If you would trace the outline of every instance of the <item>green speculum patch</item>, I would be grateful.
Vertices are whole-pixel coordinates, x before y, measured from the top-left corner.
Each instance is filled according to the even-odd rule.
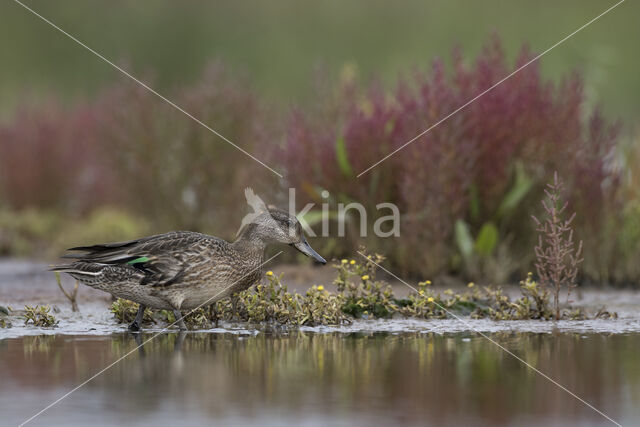
[[[126,263],[130,265],[142,263],[146,262],[150,260],[150,258],[144,256],[132,260]]]

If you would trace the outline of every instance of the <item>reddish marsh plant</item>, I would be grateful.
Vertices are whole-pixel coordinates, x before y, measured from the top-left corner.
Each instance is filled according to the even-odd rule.
[[[458,219],[469,225],[469,234],[477,236],[488,223],[498,233],[497,244],[487,252],[487,257],[506,258],[496,269],[524,270],[530,262],[529,249],[536,238],[522,221],[543,189],[545,176],[556,169],[566,177],[572,205],[585,212],[576,225],[589,239],[585,248],[590,264],[598,266],[592,277],[602,276],[615,261],[615,255],[603,241],[612,241],[610,226],[618,214],[620,174],[611,164],[620,127],[605,120],[598,110],[586,111],[580,75],[570,73],[557,84],[541,76],[538,64],[534,62],[360,177],[356,176],[530,60],[534,55],[524,47],[513,65],[509,64],[498,38],[494,37],[473,62],[454,52],[452,73],[448,73],[443,62],[437,59],[429,72],[416,72],[413,78],[401,78],[395,90],[387,91],[375,85],[362,90],[349,86],[342,97],[321,93],[314,101],[337,105],[325,116],[297,111],[290,124],[283,157],[290,184],[308,193],[308,202],[320,200],[320,191],[326,188],[337,201],[359,201],[373,214],[377,203],[392,202],[398,206],[402,215],[401,244],[390,239],[370,239],[365,246],[388,254],[391,261],[403,271],[427,276],[460,269],[459,254],[454,238],[454,228]],[[532,182],[517,198],[511,197],[520,170],[523,181]],[[338,245],[346,252],[358,246],[356,239]]]
[[[89,106],[81,105],[72,109],[64,109],[61,105],[54,103],[46,103],[37,107],[22,108],[16,113],[11,122],[0,127],[0,197],[10,208],[19,209],[29,208],[48,209],[59,209],[68,214],[83,213],[101,204],[106,204],[114,200],[117,187],[114,183],[113,177],[105,168],[99,148],[93,139],[96,133],[96,118]]]
[[[105,160],[125,190],[125,203],[139,212],[146,214],[153,212],[156,224],[163,228],[178,227],[202,231],[218,228],[231,232],[237,224],[237,213],[244,205],[243,189],[250,184],[259,188],[261,183],[274,184],[275,176],[234,147],[140,87],[126,84],[115,88],[105,94],[95,108],[100,124],[99,134],[100,144],[105,150]],[[169,96],[191,114],[260,159],[264,157],[265,147],[259,144],[270,137],[263,127],[265,110],[248,86],[219,64],[212,64],[197,84]]]
[[[575,281],[578,271],[578,267],[582,260],[582,241],[575,245],[572,224],[576,214],[566,215],[567,202],[562,200],[563,184],[555,172],[553,183],[548,184],[545,190],[546,198],[542,203],[545,213],[542,219],[532,216],[536,224],[538,233],[538,243],[535,249],[536,261],[535,266],[542,285],[551,289],[554,297],[554,308],[556,321],[560,319],[559,296],[562,289],[567,288],[567,300],[572,288],[576,286]]]

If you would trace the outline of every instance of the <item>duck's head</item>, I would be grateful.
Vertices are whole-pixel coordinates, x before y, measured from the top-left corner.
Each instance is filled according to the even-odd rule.
[[[294,247],[299,251],[320,263],[326,264],[326,260],[321,256],[310,246],[305,237],[300,223],[296,217],[284,211],[272,208],[267,209],[252,219],[250,223],[245,228],[250,229],[250,234],[252,239],[258,239],[265,243],[275,243],[288,244]]]

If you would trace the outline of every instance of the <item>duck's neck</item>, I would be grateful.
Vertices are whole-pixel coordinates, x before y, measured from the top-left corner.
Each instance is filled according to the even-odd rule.
[[[256,224],[249,224],[242,229],[240,234],[236,240],[232,244],[236,249],[256,257],[262,260],[266,247],[266,243],[262,237],[258,234]]]

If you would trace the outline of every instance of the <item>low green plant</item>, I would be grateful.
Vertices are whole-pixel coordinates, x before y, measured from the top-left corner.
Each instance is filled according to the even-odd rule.
[[[12,326],[12,325],[8,320],[6,317],[10,314],[9,313],[10,309],[8,307],[0,306],[0,328],[8,328]]]
[[[269,271],[267,275],[267,284],[256,284],[254,289],[242,291],[229,299],[216,302],[216,311],[222,319],[230,321],[243,321],[251,323],[270,323],[298,325],[301,310],[298,295],[290,293],[285,285],[281,283],[280,278]]]
[[[524,296],[518,301],[522,301],[520,305],[528,307],[526,314],[526,318],[533,319],[542,319],[549,320],[552,314],[549,305],[549,291],[541,287],[533,278],[533,274],[529,272],[526,279],[520,282],[521,291]]]
[[[349,316],[343,311],[344,299],[341,294],[334,294],[324,289],[324,286],[314,286],[307,291],[302,301],[301,307],[302,309],[302,318],[300,318],[300,324],[313,326],[322,325],[335,325],[351,323]]]
[[[35,326],[40,327],[55,327],[58,323],[58,322],[53,314],[50,314],[50,307],[46,305],[41,306],[37,305],[34,307],[27,305],[24,306],[25,314],[24,313],[25,321],[25,325],[31,323]]]
[[[305,295],[289,291],[286,285],[282,284],[281,276],[276,276],[270,271],[266,273],[267,284],[257,284],[254,290],[250,289],[239,293],[230,299],[220,301],[215,304],[213,312],[213,321],[217,323],[220,319],[230,321],[234,320],[252,323],[274,323],[279,325],[310,326],[349,323],[347,315],[343,311],[343,296],[327,292],[322,285],[310,288]]]
[[[0,328],[8,328],[12,326],[12,325],[7,318],[9,316],[10,312],[11,309],[8,307],[0,306]]]
[[[405,300],[398,301],[399,311],[403,316],[427,319],[434,318],[444,318],[447,316],[446,312],[442,309],[443,305],[443,301],[439,295],[435,294],[431,288],[431,281],[427,281],[419,282],[418,287],[418,291],[410,294]]]
[[[119,298],[111,304],[110,309],[118,323],[124,323],[129,324],[133,322],[136,316],[140,304],[131,301]],[[148,308],[146,308],[143,317],[143,324],[148,324],[155,323],[152,310]]]
[[[389,285],[382,281],[376,281],[375,276],[377,265],[384,261],[384,256],[377,254],[375,255],[366,255],[365,263],[359,263],[353,260],[342,259],[339,264],[334,265],[338,272],[337,277],[334,281],[338,292],[344,299],[343,312],[353,317],[358,318],[363,316],[381,318],[388,318],[399,309],[394,297],[392,289]]]
[[[515,300],[504,294],[502,289],[489,286],[484,288],[482,292],[476,293],[473,297],[479,305],[471,314],[471,318],[489,318],[493,320],[550,320],[555,317],[554,310],[550,303],[550,292],[533,279],[532,273],[528,273],[527,278],[520,282],[521,297]],[[586,319],[586,314],[580,309],[571,310],[567,308],[559,311],[558,316],[562,319],[577,320]]]
[[[453,315],[496,320],[516,320],[535,319],[548,320],[554,317],[554,311],[550,303],[550,291],[534,280],[531,272],[520,284],[521,297],[513,299],[504,293],[503,289],[490,286],[481,288],[470,282],[465,291],[457,293],[449,289],[439,293],[435,292],[431,281],[427,280],[419,283],[417,289],[405,298],[398,298],[394,295],[392,287],[384,281],[376,279],[377,266],[385,257],[377,255],[365,255],[363,262],[344,259],[334,265],[338,274],[333,282],[338,292],[330,292],[322,285],[311,286],[304,294],[288,290],[281,277],[268,270],[265,281],[205,308],[199,308],[191,313],[186,313],[184,320],[190,329],[208,328],[222,321],[285,326],[308,326],[348,324],[354,319],[390,318],[394,316],[427,319],[444,319]],[[119,321],[128,323],[132,321],[137,311],[137,304],[119,299],[111,307]],[[560,319],[586,319],[586,314],[580,310],[559,310]],[[155,319],[171,324],[176,321],[172,311],[162,310],[155,315]],[[597,318],[615,317],[616,313],[610,313],[603,309],[596,314]],[[145,313],[145,321],[153,321],[154,317],[149,309]]]
[[[203,329],[210,328],[212,323],[211,317],[205,308],[201,307],[183,314],[183,319],[188,329]],[[171,325],[175,323],[176,319],[173,311],[167,310],[161,310],[159,313],[159,317]]]

